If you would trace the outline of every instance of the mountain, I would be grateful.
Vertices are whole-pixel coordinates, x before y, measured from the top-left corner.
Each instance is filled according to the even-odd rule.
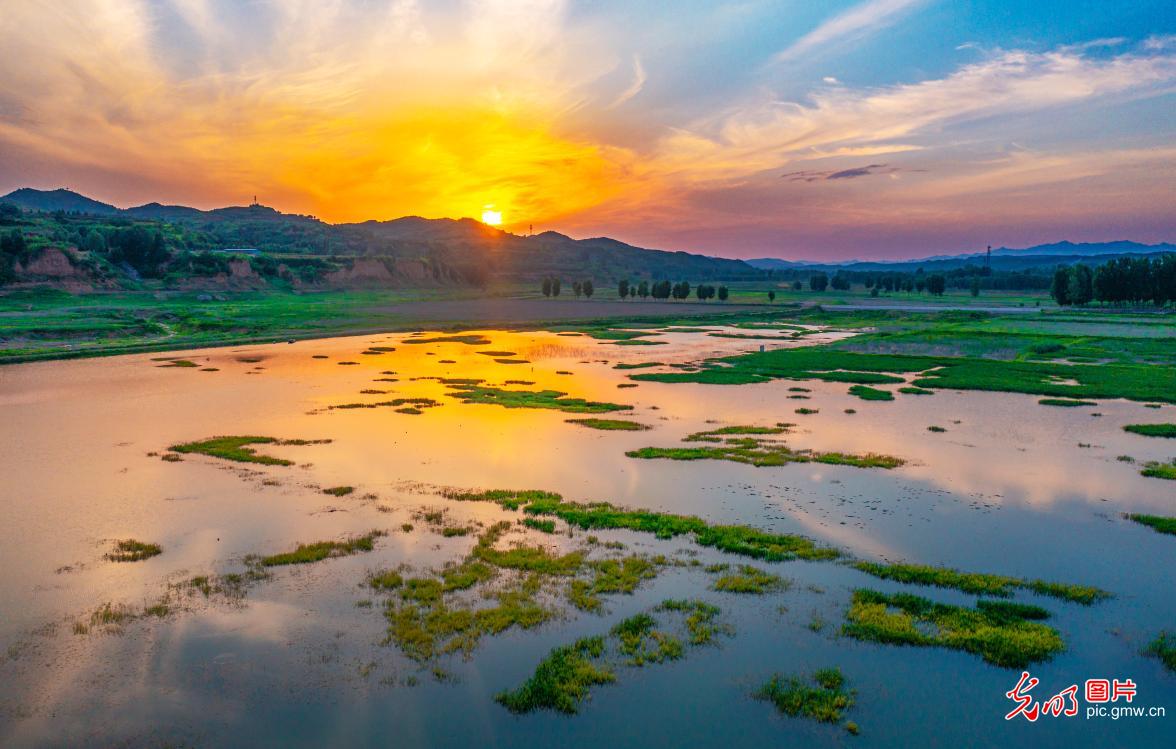
[[[28,210],[50,212],[59,210],[97,215],[117,215],[122,211],[114,206],[100,202],[64,188],[46,191],[29,188],[20,188],[0,198],[0,202],[7,202]]]
[[[1176,245],[1170,243],[1146,244],[1130,241],[1119,241],[1096,243],[1077,243],[1063,241],[1018,249],[1004,247],[992,249],[990,267],[1000,270],[1023,270],[1029,268],[1074,263],[1093,258],[1101,262],[1113,257],[1128,255],[1143,255],[1176,252]],[[905,271],[921,267],[926,271],[955,269],[969,264],[982,265],[986,262],[986,253],[980,252],[951,255],[938,255],[909,260],[881,261],[868,261],[856,260],[837,263],[822,263],[807,261],[788,261],[776,258],[760,258],[746,261],[753,267],[772,271],[791,270],[835,272],[839,269],[870,272]]]
[[[42,191],[23,187],[0,199],[35,212],[66,211],[68,223],[110,223],[110,219],[153,224],[169,237],[169,249],[195,251],[253,247],[289,264],[310,258],[367,258],[390,265],[424,263],[436,278],[445,276],[534,282],[546,277],[593,279],[598,284],[621,280],[666,279],[700,282],[763,279],[764,272],[739,260],[636,247],[607,237],[578,240],[553,231],[527,236],[516,235],[471,219],[429,219],[417,216],[343,224],[329,224],[310,216],[284,213],[260,204],[203,210],[154,202],[124,210],[66,190]]]

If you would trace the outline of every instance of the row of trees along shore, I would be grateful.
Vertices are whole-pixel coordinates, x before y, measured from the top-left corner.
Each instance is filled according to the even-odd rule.
[[[724,285],[715,286],[707,284],[698,284],[692,287],[690,283],[685,281],[674,283],[667,281],[650,282],[646,281],[635,282],[627,280],[618,281],[617,294],[620,299],[639,297],[643,298],[684,300],[689,298],[692,291],[699,301],[716,298],[720,301],[726,301],[729,297],[729,289]],[[540,289],[545,297],[559,297],[562,290],[562,281],[556,277],[543,278]],[[591,299],[595,290],[592,280],[571,282],[572,293],[578,298],[582,296]],[[775,293],[770,291],[769,296],[774,300]]]
[[[1164,254],[1154,257],[1143,256],[1137,257],[1128,256],[1115,258],[1093,268],[1081,263],[1070,266],[1059,266],[1054,272],[1050,294],[1059,305],[1068,306],[1073,305],[1080,306],[1095,302],[1120,305],[1153,304],[1160,307],[1176,303],[1176,254]]]

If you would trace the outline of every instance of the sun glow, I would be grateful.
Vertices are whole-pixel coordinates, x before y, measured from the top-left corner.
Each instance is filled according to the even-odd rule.
[[[502,212],[494,209],[495,208],[491,205],[484,208],[481,219],[484,224],[494,226],[499,226],[502,222]]]

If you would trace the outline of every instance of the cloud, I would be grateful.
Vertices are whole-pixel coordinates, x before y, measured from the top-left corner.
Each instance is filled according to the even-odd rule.
[[[635,54],[633,57],[633,79],[629,86],[617,96],[615,100],[605,108],[608,109],[613,109],[630,100],[636,96],[643,88],[647,80],[647,75],[642,63],[641,57]]]
[[[804,182],[809,183],[824,180],[844,180],[880,174],[885,175],[893,175],[903,172],[926,172],[926,169],[919,169],[903,168],[886,164],[870,164],[865,166],[833,170],[802,170],[785,173],[780,177],[791,182]]]
[[[926,0],[868,0],[830,19],[802,37],[786,49],[777,54],[776,59],[783,62],[794,61],[816,51],[820,48],[835,43],[859,39],[883,28],[896,20],[897,16]]]

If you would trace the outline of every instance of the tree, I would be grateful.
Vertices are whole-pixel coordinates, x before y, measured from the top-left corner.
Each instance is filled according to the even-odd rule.
[[[833,277],[830,282],[832,289],[846,291],[850,289],[851,285],[849,277],[843,273],[839,271]]]
[[[585,280],[582,284],[582,291],[586,298],[591,298],[594,292],[594,286],[592,280]]]
[[[774,290],[770,290],[769,289],[768,294],[769,303],[773,303],[775,300],[776,296],[776,292]]]
[[[97,230],[92,230],[87,234],[83,243],[85,250],[90,253],[101,254],[106,252],[107,248],[105,238],[101,232]]]
[[[648,281],[642,280],[638,286],[637,292],[638,296],[645,300],[650,294],[650,290]]]
[[[980,283],[979,276],[973,276],[971,280],[970,287],[970,292],[973,297],[978,297],[980,293]]]
[[[1091,302],[1094,296],[1093,289],[1093,275],[1089,267],[1080,263],[1070,269],[1067,294],[1070,304],[1077,305],[1085,305]]]
[[[624,300],[629,294],[629,281],[625,279],[621,279],[618,284],[618,295],[620,299]]]
[[[1065,306],[1070,304],[1069,289],[1069,269],[1063,266],[1058,266],[1054,272],[1050,293],[1059,306]]]
[[[0,252],[9,257],[13,263],[27,261],[28,251],[27,244],[22,232],[18,229],[13,229],[5,235],[0,236]]]
[[[798,291],[802,290],[803,286],[801,281],[797,280],[792,283],[792,291]]]
[[[932,295],[941,296],[944,294],[946,287],[946,280],[944,276],[940,274],[932,274],[927,279],[927,289]]]
[[[548,298],[551,296],[552,286],[552,281],[549,277],[543,279],[541,288],[542,288],[543,297]]]
[[[561,288],[561,281],[557,278],[553,278],[551,288],[552,296],[557,298],[560,294]]]
[[[723,302],[727,300],[729,296],[728,288],[724,285],[719,285],[717,293],[719,301]]]
[[[582,285],[580,281],[573,281],[572,286],[573,292],[575,297],[578,298],[581,296],[582,290]]]
[[[810,288],[814,291],[823,292],[826,290],[829,281],[828,276],[824,273],[816,273],[809,277]]]

